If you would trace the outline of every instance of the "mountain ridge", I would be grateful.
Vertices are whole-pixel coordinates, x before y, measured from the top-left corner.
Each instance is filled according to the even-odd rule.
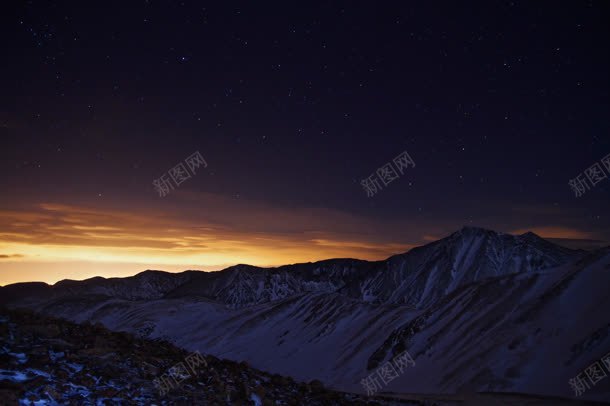
[[[610,283],[610,248],[587,252],[559,247],[532,234],[513,235],[466,227],[440,240],[381,261],[339,259],[269,268],[238,266],[215,272],[186,271],[182,273],[150,272],[131,277],[63,285],[21,285],[32,288],[32,293],[15,286],[0,290],[0,297],[11,308],[24,308],[78,322],[99,322],[111,330],[128,332],[152,340],[167,340],[182,348],[249,363],[255,367],[302,380],[319,379],[330,387],[351,392],[362,392],[359,382],[406,349],[418,364],[395,383],[389,383],[387,391],[406,393],[518,392],[566,397],[571,396],[567,381],[610,350],[610,324],[603,309],[610,309],[610,297],[604,290]],[[591,400],[603,399],[610,391],[597,387],[585,396]]]
[[[175,273],[157,270],[146,270],[130,277],[118,278],[95,277],[80,281],[67,279],[51,285],[29,285],[11,284],[0,288],[11,298],[10,290],[50,289],[45,294],[72,294],[74,289],[91,293],[114,295],[122,298],[136,300],[178,296],[182,293],[217,300],[234,307],[246,306],[273,300],[306,291],[339,291],[365,301],[388,301],[405,304],[405,290],[419,290],[422,297],[412,306],[424,306],[439,299],[438,294],[429,297],[425,294],[426,286],[441,284],[445,293],[463,285],[487,277],[510,272],[523,272],[554,266],[583,255],[583,251],[565,248],[549,242],[531,232],[516,236],[478,227],[464,226],[459,230],[441,239],[380,261],[370,261],[348,258],[339,258],[271,267],[260,267],[244,264],[238,264],[219,271],[210,272],[191,270]],[[490,258],[506,255],[505,251],[527,251],[528,255],[536,257],[528,264],[505,265],[506,258]],[[460,273],[456,270],[465,264],[458,263],[468,259],[468,255],[487,256],[476,269],[467,269]],[[392,284],[405,284],[404,289],[387,296]],[[407,275],[404,270],[406,265],[418,269],[418,275]],[[436,269],[429,265],[429,256],[436,256]],[[438,268],[451,269],[451,275],[437,272]],[[426,274],[435,272],[436,280],[430,281]],[[489,252],[467,252],[482,248]],[[487,272],[495,265],[495,275]],[[423,267],[423,262],[428,262],[427,267]]]

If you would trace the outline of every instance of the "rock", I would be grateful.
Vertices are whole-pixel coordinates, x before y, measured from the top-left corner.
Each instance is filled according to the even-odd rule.
[[[59,369],[55,371],[55,376],[62,380],[66,380],[69,376],[68,372],[63,369]]]
[[[44,387],[44,393],[51,397],[54,400],[58,400],[60,397],[59,393],[52,387],[48,385]]]
[[[96,336],[93,344],[95,348],[101,348],[105,349],[111,347],[110,343],[108,339],[101,336]]]
[[[58,337],[62,332],[56,324],[41,325],[37,324],[29,324],[31,325],[26,325],[22,327],[22,331],[26,333],[31,333],[31,334],[45,338],[54,338]]]
[[[318,380],[313,380],[311,381],[310,381],[308,385],[309,385],[311,391],[315,393],[318,393],[324,391],[324,386],[322,382]]]
[[[47,381],[47,379],[41,376],[37,376],[32,379],[24,382],[23,385],[26,390],[30,390],[45,385]]]
[[[101,390],[96,391],[96,394],[100,397],[111,398],[115,396],[118,392],[116,389],[110,388],[106,388]]]
[[[18,404],[18,400],[26,391],[22,384],[8,381],[0,381],[0,400],[9,404]]]
[[[153,365],[146,362],[142,362],[141,367],[142,372],[148,377],[156,377],[160,375],[161,375],[161,369]]]

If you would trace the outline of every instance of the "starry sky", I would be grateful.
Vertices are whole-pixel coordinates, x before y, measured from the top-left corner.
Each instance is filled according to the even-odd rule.
[[[610,54],[608,50],[610,3],[605,1],[553,2],[490,1],[472,2],[306,2],[296,5],[287,3],[154,1],[84,2],[26,1],[7,7],[2,17],[3,43],[0,110],[0,285],[21,281],[46,281],[132,275],[146,269],[181,271],[186,269],[217,270],[238,263],[268,266],[341,257],[377,260],[441,238],[467,224],[510,233],[532,231],[567,246],[589,249],[610,244],[610,175],[602,160],[610,154]],[[189,175],[164,193],[153,185],[179,166]],[[414,164],[398,170],[393,160],[406,151]],[[206,162],[191,171],[186,159],[198,152]],[[385,166],[388,177],[381,179],[377,171]],[[586,172],[597,164],[603,172]]]

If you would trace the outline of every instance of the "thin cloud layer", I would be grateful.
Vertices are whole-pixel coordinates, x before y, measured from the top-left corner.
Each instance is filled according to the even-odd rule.
[[[367,259],[381,259],[412,248],[414,244],[400,244],[390,241],[355,240],[354,235],[358,229],[379,229],[370,222],[347,214],[324,209],[287,210],[261,205],[250,205],[250,215],[242,216],[238,207],[213,196],[207,199],[207,210],[198,214],[185,209],[169,212],[152,209],[139,210],[137,214],[125,211],[50,203],[44,203],[27,209],[13,210],[0,210],[0,244],[3,251],[18,253],[4,256],[0,284],[15,279],[7,260],[37,267],[36,263],[47,262],[69,263],[82,262],[134,264],[134,273],[141,270],[143,265],[162,269],[196,265],[197,269],[216,269],[227,264],[246,263],[262,266],[279,265],[287,263],[304,262],[336,257],[355,257]],[[54,281],[62,278],[54,274],[42,276],[38,280]],[[210,212],[214,212],[215,222],[208,221]]]

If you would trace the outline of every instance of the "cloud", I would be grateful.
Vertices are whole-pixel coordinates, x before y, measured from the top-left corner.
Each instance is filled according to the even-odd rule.
[[[210,194],[177,194],[175,201],[159,199],[148,206],[126,201],[121,208],[67,204],[48,202],[26,208],[0,210],[0,249],[26,254],[33,270],[42,262],[70,264],[85,263],[107,264],[108,272],[112,271],[113,265],[130,263],[140,267],[160,269],[179,269],[182,263],[185,269],[218,269],[220,265],[243,263],[262,266],[271,266],[341,257],[378,260],[409,250],[420,242],[417,232],[396,221],[385,222],[327,208],[283,208],[253,201],[245,202]],[[44,281],[62,279],[56,275],[49,275]],[[137,207],[130,210],[124,207]]]
[[[522,234],[530,231],[544,238],[550,239],[551,238],[583,240],[581,239],[594,239],[595,237],[594,233],[584,231],[574,228],[559,226],[541,226],[525,229],[519,229],[509,232],[512,234]]]
[[[548,238],[548,240],[558,245],[573,249],[592,250],[602,248],[610,245],[607,241],[596,240],[588,239],[580,239],[558,238]]]
[[[593,250],[610,245],[609,241],[604,241],[602,235],[601,237],[595,233],[574,228],[562,226],[542,226],[528,229],[519,229],[509,232],[512,234],[522,234],[526,232],[531,231],[553,243],[569,248],[574,249]]]
[[[24,255],[18,254],[12,254],[8,255],[4,254],[0,254],[0,259],[20,258],[24,257]]]

